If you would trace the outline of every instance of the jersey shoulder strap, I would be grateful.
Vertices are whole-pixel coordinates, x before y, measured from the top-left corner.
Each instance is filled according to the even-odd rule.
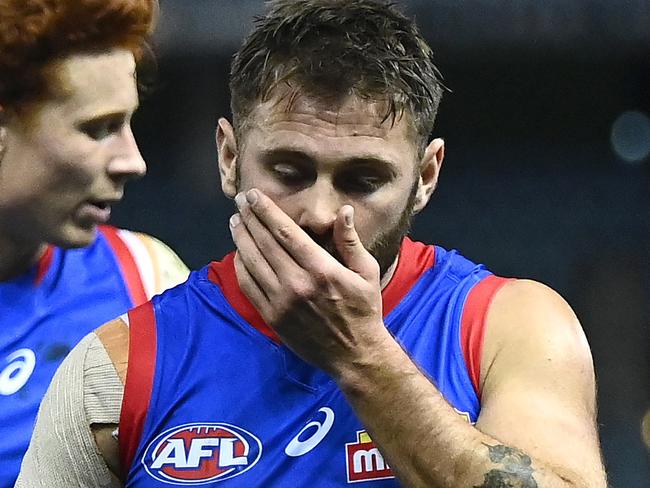
[[[119,446],[122,471],[126,475],[130,469],[141,439],[152,393],[156,366],[157,350],[157,341],[156,320],[153,303],[150,301],[130,311],[123,318],[128,325],[129,330],[128,365],[126,369],[125,385],[119,424]]]
[[[111,226],[100,226],[99,231],[103,236],[112,250],[115,256],[131,299],[133,307],[139,305],[147,301],[148,297],[144,285],[140,270],[134,254],[126,241],[124,232]]]
[[[480,399],[480,369],[487,314],[491,303],[498,290],[511,279],[488,275],[476,284],[470,291],[464,304],[461,321],[461,345],[467,369],[476,394]]]

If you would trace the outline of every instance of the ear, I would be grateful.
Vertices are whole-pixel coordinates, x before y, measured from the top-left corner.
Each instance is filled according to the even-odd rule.
[[[237,143],[233,128],[229,121],[224,118],[220,118],[218,122],[218,126],[216,134],[216,140],[218,152],[218,161],[222,190],[227,197],[234,198],[237,192],[237,160],[238,154],[237,147]]]
[[[445,150],[445,145],[444,140],[440,138],[435,138],[427,147],[419,167],[419,179],[417,191],[414,203],[413,212],[416,213],[422,210],[427,204],[437,185],[438,179],[444,158]]]
[[[6,126],[5,114],[3,110],[2,106],[0,106],[0,164],[5,154],[7,147],[8,134],[8,130]]]
[[[4,126],[0,126],[0,164],[1,164],[7,149],[7,130]]]

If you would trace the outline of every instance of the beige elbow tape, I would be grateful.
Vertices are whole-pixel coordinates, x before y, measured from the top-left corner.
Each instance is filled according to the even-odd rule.
[[[111,475],[99,452],[90,428],[93,423],[118,423],[123,392],[123,386],[103,346],[95,334],[90,334],[76,346],[62,364],[54,378],[42,403],[29,449],[24,459],[16,488],[46,487],[51,488],[68,488],[72,487],[95,488],[114,487]]]

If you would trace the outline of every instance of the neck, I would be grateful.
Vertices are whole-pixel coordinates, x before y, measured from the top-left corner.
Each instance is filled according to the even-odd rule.
[[[43,243],[31,244],[16,242],[0,234],[0,282],[6,281],[20,275],[25,272],[36,263],[46,250],[47,245]]]
[[[399,258],[399,253],[391,265],[382,276],[380,280],[381,289],[384,290],[385,288],[391,280],[396,270]]]

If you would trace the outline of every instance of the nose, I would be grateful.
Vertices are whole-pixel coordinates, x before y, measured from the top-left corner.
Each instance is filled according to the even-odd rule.
[[[314,234],[322,237],[331,231],[341,204],[338,194],[329,182],[317,180],[315,184],[304,190],[300,193],[299,197],[302,203],[301,212],[297,221],[298,225],[304,229],[310,231]]]
[[[111,177],[125,181],[142,177],[146,172],[146,164],[141,154],[136,142],[130,125],[125,125],[122,129],[120,134],[114,141],[114,152],[109,163],[108,170]]]

